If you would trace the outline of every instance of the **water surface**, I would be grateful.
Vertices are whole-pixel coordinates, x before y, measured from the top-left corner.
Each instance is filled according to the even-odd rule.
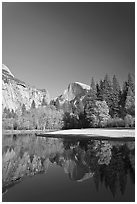
[[[134,187],[135,179],[135,146],[134,141],[99,140],[88,138],[64,137],[66,138],[52,138],[38,137],[34,135],[8,135],[10,136],[3,135],[3,158],[2,165],[3,174],[2,178],[3,186],[3,201],[17,202],[39,202],[41,201],[46,202],[50,201],[79,202],[99,202],[134,201],[135,199],[135,185]]]

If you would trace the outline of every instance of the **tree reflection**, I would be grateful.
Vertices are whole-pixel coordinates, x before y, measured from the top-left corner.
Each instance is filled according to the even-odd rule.
[[[97,192],[101,183],[103,185],[112,192],[113,196],[115,197],[118,187],[123,195],[126,189],[127,179],[128,173],[133,184],[135,181],[135,149],[134,142],[120,142],[85,139],[73,139],[67,138],[63,139],[59,138],[48,138],[36,137],[31,135],[25,136],[12,136],[4,136],[3,141],[3,162],[2,166],[3,174],[3,189],[4,189],[18,180],[27,176],[34,175],[40,173],[47,173],[49,166],[53,163],[57,164],[63,168],[65,173],[69,176],[70,180],[75,181],[83,181],[92,178],[94,182]]]

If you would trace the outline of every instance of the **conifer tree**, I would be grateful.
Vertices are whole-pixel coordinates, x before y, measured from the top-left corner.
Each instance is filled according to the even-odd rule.
[[[88,123],[91,124],[92,118],[94,113],[94,109],[96,105],[96,101],[97,97],[95,94],[95,92],[91,89],[90,89],[86,96],[85,106],[84,107],[84,111],[85,117]]]
[[[103,87],[104,89],[103,81],[101,79],[98,85],[97,83],[96,89],[97,87],[97,99],[103,101]]]
[[[120,94],[120,86],[117,79],[115,75],[113,76],[112,87],[112,101],[111,114],[113,117],[116,116],[118,116],[119,108]]]
[[[90,88],[91,93],[95,100],[96,98],[97,100],[97,90],[94,80],[93,76],[92,78]]]
[[[128,88],[128,83],[125,81],[123,84],[123,86],[122,91],[120,95],[119,110],[119,117],[120,117],[124,118],[126,114],[126,112],[125,105],[127,96]]]
[[[35,101],[33,100],[31,105],[31,109],[35,109],[36,108]]]
[[[104,78],[103,83],[101,80],[100,83],[100,98],[103,100],[105,100],[109,108],[110,112],[111,115],[112,101],[112,89],[113,91],[112,86],[112,84],[110,79],[107,73]]]
[[[131,89],[134,94],[135,94],[135,78],[133,74],[129,73],[128,76],[128,85]]]
[[[125,104],[125,108],[127,111],[127,113],[134,116],[135,114],[135,99],[134,94],[130,87],[128,87],[128,90]]]
[[[24,103],[22,106],[22,115],[24,115],[26,111],[26,107]]]
[[[105,99],[109,106],[109,100],[112,95],[112,84],[110,79],[108,75],[109,74],[106,74],[103,82],[103,93],[104,101]]]
[[[42,101],[41,106],[46,106],[47,104],[45,98],[43,97]]]
[[[16,116],[16,114],[14,110],[12,108],[11,114],[12,118],[15,118]]]
[[[6,107],[5,107],[3,111],[3,113],[2,117],[4,118],[8,117],[7,116],[8,111]]]

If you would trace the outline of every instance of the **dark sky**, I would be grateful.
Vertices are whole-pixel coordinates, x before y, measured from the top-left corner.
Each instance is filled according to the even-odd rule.
[[[51,98],[55,97],[61,94],[68,85],[69,83],[77,81],[89,84],[93,75],[96,81],[98,81],[107,73],[112,77],[114,73],[121,83],[126,80],[129,72],[134,73],[135,65],[135,12],[134,3],[121,3],[117,2],[113,3],[97,3],[90,2],[86,3],[82,2],[72,3],[71,2],[51,3],[46,2],[42,3],[30,3],[4,2],[2,10],[2,56],[2,60],[5,65],[9,67],[12,73],[18,78],[31,85],[34,85],[38,88],[45,88],[49,91]]]

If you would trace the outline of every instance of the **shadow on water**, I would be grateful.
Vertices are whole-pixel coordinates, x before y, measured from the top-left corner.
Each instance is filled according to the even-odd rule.
[[[130,188],[134,190],[135,176],[135,145],[134,141],[99,140],[95,139],[80,137],[51,138],[37,137],[34,135],[12,135],[10,136],[3,136],[3,152],[2,169],[3,201],[11,201],[8,197],[8,192],[18,185],[22,185],[22,182],[30,178],[37,178],[36,176],[40,174],[43,175],[50,175],[52,172],[52,178],[56,176],[56,171],[53,172],[55,165],[61,168],[69,180],[66,181],[62,173],[60,174],[61,170],[59,170],[60,179],[64,179],[66,183],[63,185],[71,185],[72,190],[77,188],[77,192],[79,193],[82,187],[87,188],[85,197],[89,201],[93,201],[91,195],[89,192],[89,187],[92,181],[97,196],[93,199],[98,202],[98,197],[102,194],[106,192],[111,201],[126,201],[134,201],[134,192],[132,192],[132,196],[127,197],[127,193]],[[64,201],[81,201],[75,192],[70,200],[63,200]],[[51,179],[50,183],[52,191],[55,187],[54,179]],[[44,201],[54,201],[53,197],[48,198],[48,195]],[[59,201],[62,201],[62,197],[64,195],[58,193]],[[14,193],[12,193],[12,198],[14,197]],[[30,201],[34,199],[31,197]],[[15,192],[15,198],[16,196],[16,190]],[[102,201],[106,198],[102,198]]]

